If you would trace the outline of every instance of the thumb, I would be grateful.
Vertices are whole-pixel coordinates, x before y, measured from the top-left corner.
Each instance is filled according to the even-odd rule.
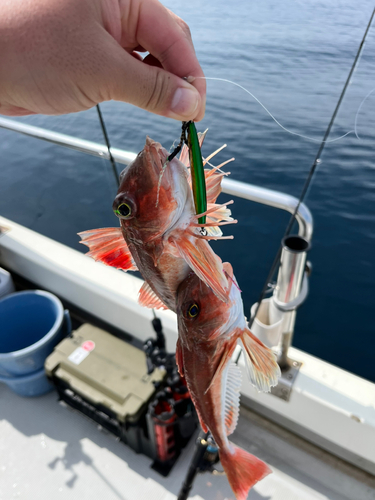
[[[127,102],[156,114],[182,121],[194,120],[204,115],[204,106],[200,95],[196,88],[183,79],[159,67],[149,65],[141,61],[119,48],[120,53],[112,62],[111,81],[109,90],[111,99]]]

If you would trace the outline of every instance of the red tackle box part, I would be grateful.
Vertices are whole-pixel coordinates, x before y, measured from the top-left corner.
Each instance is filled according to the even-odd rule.
[[[155,401],[151,405],[150,411],[154,425],[154,429],[157,449],[158,460],[165,462],[174,458],[176,454],[175,427],[174,423],[176,422],[177,418],[175,411],[171,402],[167,400],[167,396],[165,392],[157,394]]]

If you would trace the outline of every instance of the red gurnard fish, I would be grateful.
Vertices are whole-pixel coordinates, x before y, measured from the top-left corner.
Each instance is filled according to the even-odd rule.
[[[83,238],[81,242],[90,248],[89,256],[108,265],[125,270],[139,270],[146,281],[140,290],[139,303],[147,307],[175,309],[177,288],[190,272],[190,268],[207,284],[222,301],[226,301],[228,293],[228,282],[223,270],[221,259],[213,252],[207,240],[220,238],[221,232],[217,226],[234,222],[225,206],[214,204],[219,193],[222,174],[214,170],[206,171],[208,208],[207,213],[206,234],[202,234],[202,228],[198,223],[198,217],[203,214],[195,214],[194,204],[188,170],[184,164],[176,158],[167,163],[168,152],[158,143],[147,137],[145,146],[135,159],[121,174],[118,193],[113,204],[113,210],[120,220],[121,228],[107,228],[86,231],[78,234]],[[186,149],[182,153],[186,158]]]
[[[238,341],[243,345],[248,373],[252,383],[258,390],[268,392],[272,386],[276,385],[280,372],[275,356],[271,350],[260,342],[249,330],[244,316],[241,295],[233,274],[232,266],[228,263],[224,263],[224,268],[229,280],[229,301],[225,303],[218,299],[206,285],[192,272],[178,289],[177,300],[177,310],[179,337],[177,343],[176,357],[180,375],[184,376],[204,432],[210,431],[219,449],[221,462],[237,500],[245,500],[250,488],[272,471],[264,462],[228,441],[227,436],[233,432],[238,422],[241,379],[241,370],[231,359]]]

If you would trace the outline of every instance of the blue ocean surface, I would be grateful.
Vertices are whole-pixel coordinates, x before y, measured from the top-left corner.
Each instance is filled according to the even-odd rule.
[[[364,98],[375,86],[375,25],[369,33],[361,59],[341,107],[330,137],[334,139],[350,131],[349,136],[326,145],[321,162],[305,201],[313,214],[315,226],[309,259],[313,265],[308,299],[298,312],[294,340],[294,346],[375,382],[374,354],[375,350],[374,309],[375,305],[375,91],[363,104],[357,117],[358,139],[353,132],[356,114]],[[318,141],[322,139],[347,77],[373,9],[373,2],[366,0],[359,2],[344,0],[224,1],[207,2],[174,0],[163,2],[189,24],[198,57],[207,77],[230,79],[249,89],[287,129]],[[0,129],[0,214],[78,250],[85,251],[76,235],[78,231],[119,224],[111,208],[116,189],[109,162]],[[207,112],[198,130],[209,129],[202,153],[207,155],[226,142],[227,148],[218,156],[217,163],[233,156],[237,159],[227,167],[234,179],[285,192],[298,197],[320,144],[283,131],[252,98],[238,87],[220,81],[208,81]],[[235,240],[212,243],[213,247],[223,260],[232,263],[242,290],[246,316],[251,305],[256,302],[273,260],[289,218],[287,213],[236,198],[233,213],[240,223],[225,228],[225,234],[234,234]],[[101,105],[112,146],[135,152],[142,149],[147,134],[169,149],[180,134],[180,124],[119,102],[111,102]],[[32,116],[17,119],[23,122],[103,143],[96,109],[60,117]],[[228,195],[221,195],[220,200],[229,200]]]

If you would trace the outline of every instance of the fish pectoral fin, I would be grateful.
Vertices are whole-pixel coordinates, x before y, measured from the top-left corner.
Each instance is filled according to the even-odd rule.
[[[160,309],[168,309],[167,307],[156,294],[151,288],[149,284],[145,281],[142,286],[139,292],[139,296],[138,301],[141,306],[149,308]]]
[[[245,362],[248,375],[253,385],[261,392],[269,392],[272,387],[278,385],[278,379],[281,374],[280,369],[277,363],[275,354],[258,339],[252,334],[250,330],[246,328],[238,335],[242,344],[245,357]]]
[[[213,251],[206,241],[198,239],[193,244],[187,236],[183,235],[173,241],[180,254],[195,273],[206,285],[210,287],[217,297],[226,303],[229,299],[228,282],[223,270],[223,265],[221,260]]]
[[[227,437],[228,436],[233,433],[237,425],[239,416],[240,398],[240,392],[242,376],[241,370],[234,362],[230,361],[226,374],[225,389],[222,402],[224,405],[224,417]]]
[[[136,265],[125,241],[122,234],[121,228],[101,228],[78,233],[81,239],[80,243],[86,245],[90,250],[86,255],[109,266],[124,270],[125,271],[131,270],[133,271],[137,270]]]

